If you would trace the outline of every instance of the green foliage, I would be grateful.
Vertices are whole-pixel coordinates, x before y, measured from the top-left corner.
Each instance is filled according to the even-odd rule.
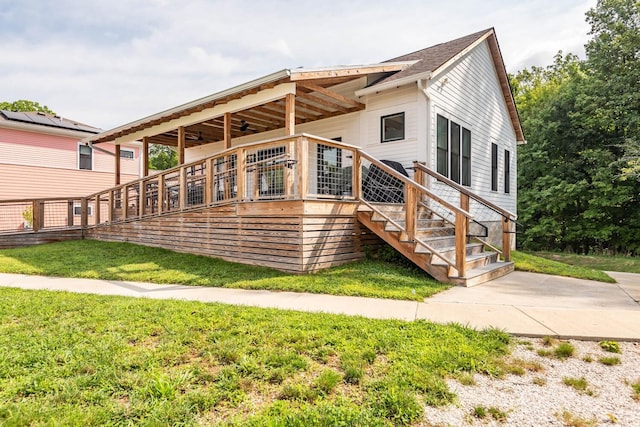
[[[478,405],[473,408],[472,413],[473,416],[480,419],[486,419],[489,415],[493,419],[499,422],[505,422],[507,418],[507,412],[503,411],[496,407],[486,407],[482,405]]]
[[[588,381],[583,377],[578,378],[570,377],[564,377],[562,381],[564,385],[566,385],[573,388],[577,391],[581,392],[588,395],[594,395],[594,392],[588,388]]]
[[[531,254],[519,251],[512,251],[512,258],[515,263],[516,270],[547,274],[593,280],[610,283],[615,283],[614,279],[602,271],[591,268],[586,262],[584,266],[576,265],[569,265],[572,263],[559,262],[554,260],[554,257],[546,254],[540,254],[543,256],[537,256],[539,253]],[[565,259],[561,258],[562,262]],[[612,271],[619,271],[614,269]]]
[[[640,254],[640,229],[634,225],[640,222],[640,181],[638,177],[638,140],[640,133],[640,4],[633,0],[600,0],[595,8],[587,12],[587,20],[591,26],[592,38],[587,45],[587,61],[581,61],[574,55],[557,55],[553,64],[545,68],[535,67],[521,71],[510,78],[528,144],[519,148],[518,156],[519,190],[518,204],[519,222],[524,223],[524,233],[518,244],[529,250],[558,250],[585,253],[605,253]]]
[[[554,350],[554,354],[557,358],[561,359],[565,359],[570,357],[574,355],[575,351],[575,348],[570,343],[566,342],[561,342]]]
[[[13,102],[0,102],[0,110],[12,111],[17,112],[40,112],[55,115],[55,112],[48,108],[47,105],[43,106],[36,102],[28,100],[18,100]]]
[[[228,262],[208,257],[174,252],[167,250],[126,243],[118,243],[86,240],[55,243],[0,251],[0,272],[114,280],[252,289],[262,289],[413,300],[420,300],[450,287],[434,280],[422,271],[380,261],[366,260],[337,267],[308,275],[287,274],[272,269]]]
[[[633,398],[636,400],[640,401],[640,378],[633,383],[631,385],[633,393]]]
[[[438,325],[426,322],[406,322],[181,301],[143,299],[2,288],[0,292],[0,425],[262,425],[311,426],[343,425],[366,426],[410,425],[423,421],[423,404],[450,404],[454,397],[443,379],[461,372],[491,372],[507,350],[508,336],[492,330],[477,331],[455,325]],[[364,368],[359,386],[341,382],[340,360],[357,359]],[[230,343],[242,356],[219,360],[221,343]],[[320,348],[329,348],[334,353],[325,364],[314,357]],[[382,361],[370,363],[370,349],[386,350]]]
[[[620,364],[621,362],[620,358],[616,356],[611,356],[613,357],[603,357],[599,358],[599,362],[604,365],[609,366],[614,366]]]
[[[640,274],[640,257],[617,256],[603,255],[581,255],[569,253],[551,252],[537,252],[533,255],[540,257],[570,265],[590,269],[598,269],[590,271],[600,271],[601,274],[605,275],[604,271],[627,272]],[[590,280],[603,280],[594,278]]]
[[[178,166],[178,156],[177,152],[168,146],[157,144],[149,144],[149,168],[153,170],[165,170]]]
[[[618,342],[614,341],[602,341],[598,344],[602,349],[608,352],[615,353],[621,353],[620,346]]]

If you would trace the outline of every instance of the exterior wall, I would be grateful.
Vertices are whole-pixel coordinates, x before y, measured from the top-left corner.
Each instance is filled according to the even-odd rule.
[[[445,71],[429,84],[430,105],[429,122],[429,167],[436,170],[436,116],[440,114],[468,128],[472,133],[471,172],[471,190],[505,209],[515,213],[517,188],[516,183],[516,139],[487,43],[481,44],[464,57],[453,67]],[[499,152],[498,171],[498,192],[491,191],[491,143],[497,143]],[[510,150],[511,180],[511,191],[508,195],[504,193],[504,149]],[[439,186],[436,182],[434,190]]]
[[[149,218],[128,222],[85,229],[85,238],[109,241],[123,241],[164,248],[181,252],[194,253],[246,264],[259,265],[296,273],[310,272],[363,258],[367,245],[374,250],[381,244],[380,239],[360,224],[355,217],[356,203],[288,201],[236,204]]]
[[[0,128],[0,199],[32,198],[37,197],[74,197],[85,196],[114,185],[114,156],[97,149],[93,149],[93,170],[79,170],[78,165],[78,142],[80,137],[64,136],[14,129]],[[121,159],[122,183],[139,178],[140,164],[139,147],[122,147],[134,151],[134,159]],[[114,153],[115,149],[114,144],[99,144],[100,149]]]

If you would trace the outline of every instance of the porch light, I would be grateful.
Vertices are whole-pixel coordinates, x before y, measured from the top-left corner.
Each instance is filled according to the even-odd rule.
[[[247,131],[249,126],[249,125],[245,120],[241,120],[241,125],[240,130],[243,132]]]

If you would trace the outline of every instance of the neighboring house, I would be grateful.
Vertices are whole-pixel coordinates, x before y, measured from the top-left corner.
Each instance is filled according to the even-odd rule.
[[[88,206],[100,206],[96,219],[84,232],[84,238],[135,242],[297,272],[312,271],[362,258],[368,249],[385,241],[440,281],[472,285],[512,271],[509,250],[512,246],[516,206],[516,146],[525,141],[494,30],[490,29],[375,64],[306,69],[286,69],[95,135],[88,135],[80,142],[97,146],[142,141],[143,179],[99,194],[88,201]],[[147,151],[150,143],[177,146],[180,167],[148,177]],[[496,256],[501,245],[503,262]]]
[[[114,185],[115,179],[113,158],[116,147],[112,144],[103,144],[99,147],[93,147],[89,144],[79,142],[84,138],[98,133],[102,130],[57,116],[36,112],[22,112],[0,111],[0,200],[52,197],[74,197],[91,194]],[[139,145],[123,145],[120,152],[121,160],[122,183],[140,178],[140,156]]]

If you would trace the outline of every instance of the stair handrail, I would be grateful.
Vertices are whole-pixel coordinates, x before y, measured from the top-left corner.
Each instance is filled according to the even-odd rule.
[[[416,171],[420,171],[427,174],[448,186],[454,188],[467,197],[474,200],[502,216],[502,252],[489,243],[479,239],[482,243],[501,253],[505,261],[510,261],[511,237],[512,233],[510,223],[516,223],[517,215],[507,210],[502,208],[443,175],[427,167],[421,162],[414,161],[414,167]]]
[[[361,159],[364,158],[383,171],[402,182],[407,190],[404,201],[406,218],[405,227],[399,227],[407,233],[408,240],[415,243],[419,243],[430,250],[432,254],[441,258],[451,266],[456,269],[459,277],[464,277],[466,273],[466,243],[469,221],[474,219],[474,215],[462,208],[455,205],[439,196],[426,187],[415,181],[407,177],[363,151],[359,149],[357,151],[359,158],[356,163],[359,170],[361,163]],[[437,202],[454,213],[456,218],[454,225],[455,229],[455,265],[446,259],[424,242],[416,238],[415,234],[416,228],[416,213],[419,201],[418,192]],[[359,200],[364,201],[361,194],[359,192]]]

